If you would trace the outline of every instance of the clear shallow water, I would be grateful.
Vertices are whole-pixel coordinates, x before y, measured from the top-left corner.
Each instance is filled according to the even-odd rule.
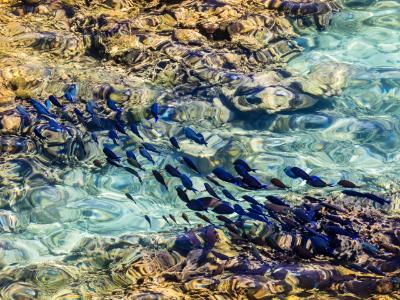
[[[272,177],[280,178],[293,187],[294,192],[308,189],[301,182],[290,180],[283,173],[284,166],[296,165],[331,182],[344,178],[360,183],[368,184],[371,190],[396,192],[399,148],[398,102],[400,98],[400,4],[394,1],[380,1],[366,6],[348,5],[344,11],[335,16],[330,27],[325,31],[304,30],[298,42],[305,51],[288,63],[294,72],[306,73],[317,63],[325,60],[348,64],[350,71],[347,87],[341,95],[323,100],[315,106],[301,112],[252,117],[230,121],[228,111],[216,103],[212,106],[202,103],[170,103],[171,111],[178,110],[177,117],[171,117],[166,113],[162,122],[144,124],[153,130],[145,130],[144,135],[162,149],[162,156],[153,155],[157,160],[154,167],[140,159],[148,170],[161,167],[168,163],[179,166],[178,153],[173,153],[166,139],[167,134],[179,133],[181,126],[173,121],[177,119],[204,133],[209,143],[208,149],[182,141],[183,152],[194,155],[203,172],[207,174],[215,165],[223,165],[232,171],[231,162],[237,157],[244,158],[259,171],[259,178],[266,182]],[[37,168],[34,173],[43,175],[29,180],[29,186],[16,185],[15,190],[9,192],[21,212],[2,211],[3,229],[0,240],[5,246],[1,254],[1,261],[4,266],[19,265],[62,258],[84,237],[98,235],[103,237],[121,235],[127,233],[167,232],[183,229],[185,222],[179,217],[182,212],[188,212],[194,225],[197,221],[174,193],[168,193],[155,181],[150,172],[142,173],[144,185],[128,173],[112,167],[97,170],[90,165],[72,167],[59,179],[52,172],[36,163]],[[176,215],[180,225],[171,227],[161,217],[170,213]],[[196,188],[202,190],[202,179],[183,167],[179,168],[191,175]],[[100,149],[93,145],[91,153],[92,157],[102,155]],[[144,213],[150,215],[153,225],[151,230],[143,217]],[[170,190],[180,182],[176,179],[167,178]],[[125,197],[126,191],[134,195],[137,205]],[[55,179],[43,186],[43,178]],[[247,192],[232,190],[239,197]],[[99,142],[111,142],[105,138]]]

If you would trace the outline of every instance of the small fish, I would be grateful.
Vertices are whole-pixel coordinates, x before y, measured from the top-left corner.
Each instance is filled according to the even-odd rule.
[[[265,197],[272,203],[277,205],[286,206],[288,207],[289,205],[287,204],[281,199],[277,197],[272,195],[269,195]]]
[[[152,223],[151,225],[151,221],[149,217],[150,216],[144,215],[144,217],[149,224],[151,229]]]
[[[111,160],[108,156],[106,159],[108,163],[112,165],[113,166],[118,167],[122,167],[122,165],[121,165],[112,159]]]
[[[347,180],[340,180],[337,184],[345,188],[359,188],[361,187],[356,185],[352,182]]]
[[[95,132],[91,132],[91,137],[93,141],[97,144],[99,144],[99,142],[97,136]]]
[[[231,214],[235,212],[235,210],[230,206],[228,202],[224,201],[222,201],[222,203],[213,208],[213,210],[212,211],[218,214]]]
[[[311,221],[315,215],[315,212],[313,211],[306,210],[303,208],[297,207],[299,208],[295,208],[292,210],[294,217],[299,223],[304,224],[311,222]]]
[[[303,170],[297,167],[293,167],[290,169],[292,173],[297,177],[295,178],[300,178],[304,180],[309,180],[310,178],[309,174],[307,173]]]
[[[249,175],[243,176],[243,183],[244,183],[254,189],[266,189],[267,187],[267,185],[263,184],[256,178],[255,177],[248,174]]]
[[[131,158],[136,160],[137,159],[136,156],[132,150],[127,150],[126,153],[127,158]]]
[[[240,176],[244,177],[249,175],[248,171],[246,169],[243,165],[239,164],[235,165],[234,166],[234,167],[236,171]]]
[[[216,218],[221,221],[225,223],[233,223],[233,222],[232,220],[228,218],[223,215],[217,215]]]
[[[223,188],[222,192],[227,198],[234,201],[238,201],[228,190],[224,189]]]
[[[317,176],[310,176],[308,180],[305,182],[309,185],[314,187],[318,187],[322,188],[324,187],[331,186],[325,182],[320,178]]]
[[[286,189],[289,187],[287,186],[280,180],[276,178],[272,178],[270,182],[271,182],[271,184],[281,189]]]
[[[286,175],[293,179],[299,178],[296,176],[298,175],[296,175],[292,172],[291,167],[287,167],[283,169],[285,170],[284,171]]]
[[[256,169],[251,168],[245,161],[241,159],[236,159],[238,160],[235,160],[233,164],[236,166],[237,165],[239,165],[243,167],[245,171],[250,172],[256,172]]]
[[[201,198],[193,199],[187,203],[187,207],[192,210],[197,211],[207,211],[209,206],[213,203],[217,202],[215,200],[217,199],[210,197],[203,197]]]
[[[143,137],[141,136],[137,126],[135,123],[131,123],[130,126],[131,131],[137,136],[141,139],[143,140]]]
[[[186,193],[181,187],[177,187],[176,190],[179,198],[183,201],[187,203],[191,202],[190,201],[190,200]]]
[[[124,169],[136,177],[137,177],[141,185],[143,183],[142,179],[138,173],[133,169],[129,167],[124,167]]]
[[[153,117],[154,117],[156,123],[158,121],[159,115],[159,104],[156,102],[152,104],[150,108],[150,112]]]
[[[125,196],[136,204],[136,202],[131,194],[127,193],[126,192]]]
[[[347,211],[343,209],[338,206],[328,203],[323,200],[318,199],[311,196],[305,196],[304,198],[313,202],[318,202],[320,205],[332,210],[344,213],[347,213]]]
[[[59,123],[52,119],[51,118],[48,122],[48,124],[51,130],[57,132],[63,132],[65,130],[64,127],[59,124]]]
[[[152,163],[155,164],[155,162],[149,152],[142,146],[139,147],[139,152],[141,155]]]
[[[342,193],[348,196],[357,197],[365,197],[364,193],[359,192],[351,190],[343,190]]]
[[[223,188],[224,186],[222,185],[216,180],[212,177],[210,176],[206,176],[207,179],[211,182],[217,186],[221,187]]]
[[[223,181],[231,183],[236,183],[237,181],[235,177],[226,171],[221,167],[216,167],[212,172],[217,178]]]
[[[177,139],[175,137],[171,137],[169,140],[172,145],[173,146],[177,149],[180,149],[180,146]]]
[[[57,116],[52,115],[45,106],[36,100],[34,99],[30,99],[29,102],[32,106],[39,114],[48,116],[54,118]]]
[[[169,214],[169,216],[174,223],[178,224],[175,217],[171,214]]]
[[[197,133],[192,129],[189,127],[185,127],[183,130],[185,135],[188,139],[193,141],[197,143],[198,144],[207,146],[207,144],[205,140],[203,135],[199,133]]]
[[[46,99],[44,103],[44,104],[48,111],[49,109],[50,111],[51,105],[52,105],[50,100],[48,99]]]
[[[325,232],[329,235],[340,235],[347,236],[351,238],[355,238],[359,236],[354,232],[344,228],[338,225],[324,225],[323,228]]]
[[[123,110],[122,108],[118,107],[117,103],[112,100],[109,97],[106,101],[106,103],[107,107],[113,111],[118,112],[122,112]]]
[[[234,207],[235,212],[240,216],[242,216],[246,214],[245,210],[238,204],[235,204]]]
[[[249,211],[251,212],[247,212],[246,215],[247,216],[252,219],[255,220],[260,221],[265,223],[269,223],[269,221],[264,217],[256,213]]]
[[[64,107],[58,100],[54,95],[50,95],[49,98],[48,98],[51,103],[55,106],[59,108],[62,108],[63,110]]]
[[[188,217],[185,213],[182,213],[182,217],[190,226],[191,224]]]
[[[29,125],[30,123],[30,119],[29,114],[25,109],[25,108],[20,105],[18,105],[17,104],[16,109],[21,118],[21,122],[24,127]]]
[[[144,142],[143,141],[142,146],[145,148],[149,151],[159,154],[161,153],[153,146],[153,145],[149,143]]]
[[[181,174],[176,168],[169,164],[166,164],[164,168],[167,172],[167,173],[173,177],[175,177],[180,178]]]
[[[160,172],[159,172],[156,170],[152,170],[153,175],[158,182],[162,185],[168,190],[168,186],[167,186],[163,177]]]
[[[118,134],[114,131],[116,130],[111,129],[110,131],[109,129],[108,136],[112,141],[113,139],[113,141],[115,145],[119,145],[118,140],[119,139]]]
[[[204,186],[207,192],[212,196],[216,198],[221,200],[221,199],[217,194],[213,188],[212,188],[210,184],[206,183],[204,183]]]
[[[253,204],[260,205],[260,204],[255,198],[248,195],[244,195],[242,198],[246,201]]]
[[[366,197],[366,198],[376,202],[382,205],[390,203],[390,201],[376,195],[369,193],[364,193],[364,197]]]
[[[65,91],[64,96],[69,102],[74,103],[76,102],[77,89],[77,85],[75,84],[70,84]]]
[[[202,214],[198,212],[195,212],[195,214],[197,217],[210,224],[213,225],[213,224],[210,220],[209,218]]]
[[[108,146],[104,146],[103,151],[106,156],[111,159],[116,161],[120,161],[120,157],[113,152]]]
[[[195,164],[191,158],[183,156],[182,158],[185,163],[189,168],[193,170],[199,174],[200,174],[200,172]]]
[[[166,222],[169,226],[170,224],[167,218],[165,218],[167,217],[163,215],[162,217]]]
[[[115,129],[119,132],[123,134],[127,135],[127,134],[125,130],[124,125],[122,122],[118,121],[116,121],[115,124]]]
[[[193,188],[193,183],[189,177],[185,174],[181,173],[182,174],[178,177],[180,178],[183,185],[187,190],[190,190],[194,192],[197,192],[197,190]]]
[[[78,108],[74,108],[74,112],[77,117],[79,121],[79,122],[84,123],[86,122],[84,115]]]
[[[101,168],[103,166],[101,162],[101,161],[96,159],[96,160],[93,161],[93,163],[96,167]]]
[[[129,157],[128,158],[127,160],[130,165],[134,167],[143,171],[145,171],[145,170],[142,166],[137,160],[137,159]]]

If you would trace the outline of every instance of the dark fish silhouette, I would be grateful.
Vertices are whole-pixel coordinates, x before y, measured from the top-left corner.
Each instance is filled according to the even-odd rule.
[[[44,140],[47,138],[45,137],[40,133],[39,128],[40,127],[35,127],[33,131],[34,133],[39,139]]]
[[[111,159],[116,161],[120,161],[120,157],[113,152],[108,146],[104,146],[103,151],[106,156]]]
[[[142,146],[140,146],[139,149],[139,153],[145,158],[154,164],[155,164],[155,162],[149,152]]]
[[[243,167],[245,171],[250,172],[254,172],[257,170],[252,168],[245,162],[245,161],[241,159],[236,159],[238,160],[235,160],[233,164],[236,166],[237,165],[239,165]]]
[[[173,222],[177,224],[176,218],[171,214],[169,214],[169,216]]]
[[[30,99],[29,102],[32,106],[39,114],[48,116],[53,118],[57,117],[55,116],[49,112],[47,108],[42,104],[36,100],[34,99]]]
[[[186,193],[181,187],[177,187],[176,190],[178,195],[181,200],[187,203],[191,201],[190,200]]]
[[[108,133],[108,137],[112,140],[113,140],[113,141],[115,145],[119,145],[118,142],[118,138],[119,140],[118,134],[114,131],[116,130],[111,129]]]
[[[234,167],[236,171],[240,176],[245,177],[243,176],[248,176],[249,174],[245,167],[244,166],[240,164],[236,164],[235,166],[234,164]]]
[[[294,178],[300,178],[304,180],[309,180],[310,178],[309,174],[305,172],[305,171],[300,168],[296,167],[293,167],[290,169],[292,173],[297,177]]]
[[[235,212],[235,211],[230,205],[228,202],[222,201],[222,203],[213,208],[213,210],[212,211],[218,214],[231,214]]]
[[[124,169],[136,177],[137,177],[141,185],[143,183],[142,179],[138,173],[133,169],[129,167],[124,167]]]
[[[169,140],[172,145],[177,149],[180,149],[180,146],[177,139],[175,137],[171,137]]]
[[[246,195],[245,194],[242,198],[246,201],[250,203],[252,203],[258,205],[260,204],[256,199],[250,196]]]
[[[195,164],[191,158],[183,156],[182,158],[185,163],[189,168],[193,170],[199,174],[200,174],[200,172]]]
[[[326,233],[331,236],[334,235],[340,235],[347,236],[351,238],[355,238],[359,236],[354,232],[344,228],[338,225],[333,225],[333,224],[331,225],[324,225],[323,228]]]
[[[153,117],[154,117],[156,123],[158,121],[159,115],[159,105],[156,101],[156,103],[153,103],[150,108],[150,112]]]
[[[93,163],[96,167],[101,168],[103,166],[101,162],[101,161],[96,159],[96,160],[93,161]]]
[[[73,110],[75,114],[77,117],[78,121],[84,124],[85,122],[86,124],[86,120],[83,113],[77,108],[73,108],[75,109]]]
[[[127,150],[126,153],[127,158],[131,158],[136,160],[137,159],[136,156],[132,150]]]
[[[136,205],[136,202],[131,194],[127,193],[125,194],[127,198],[134,202]]]
[[[208,183],[204,183],[205,188],[208,193],[212,196],[216,198],[221,199],[217,194],[213,188]]]
[[[125,127],[123,123],[119,121],[116,121],[115,124],[115,129],[119,132],[123,134],[127,135],[126,130],[125,132]]]
[[[20,105],[17,105],[16,108],[17,111],[20,116],[21,120],[21,123],[24,128],[30,124],[30,119],[29,114],[25,109],[25,108]]]
[[[310,176],[308,180],[305,182],[309,185],[315,187],[321,187],[321,188],[329,186],[331,186],[325,182],[320,178],[317,176]]]
[[[122,108],[118,107],[117,103],[115,102],[109,98],[106,101],[107,107],[113,111],[118,112],[122,112],[123,110]]]
[[[390,203],[390,201],[376,195],[369,193],[364,193],[364,197],[366,197],[366,198],[378,203],[382,205]]]
[[[337,184],[345,188],[359,188],[361,187],[356,185],[352,182],[347,180],[340,180]]]
[[[238,201],[228,190],[224,189],[223,188],[222,192],[227,198],[234,201]]]
[[[74,103],[76,102],[77,90],[77,85],[75,84],[70,84],[65,91],[64,96],[69,102]]]
[[[183,185],[187,190],[192,190],[193,192],[197,192],[197,190],[193,188],[193,184],[190,178],[185,174],[181,173],[182,174],[178,177],[180,178]]]
[[[149,217],[150,216],[144,215],[144,217],[149,224],[151,229],[152,226],[151,221]]]
[[[181,174],[176,168],[169,164],[165,165],[164,169],[166,170],[168,174],[174,177],[180,178]]]
[[[108,157],[106,159],[108,163],[112,165],[113,166],[117,167],[121,167],[123,166],[119,164],[119,163],[112,159]]]
[[[212,172],[217,178],[223,181],[231,183],[236,183],[237,181],[235,177],[231,174],[223,169],[222,167],[216,167]]]
[[[144,142],[143,141],[142,146],[145,148],[149,151],[159,154],[161,153],[153,146],[153,145],[149,143]]]
[[[243,176],[242,182],[254,189],[266,189],[267,187],[267,185],[263,184],[256,178],[255,177],[248,174],[245,176]]]
[[[189,127],[185,127],[183,130],[185,135],[188,139],[193,141],[197,143],[198,144],[207,146],[207,144],[204,137],[201,133],[197,133],[192,129]]]
[[[198,212],[195,212],[195,214],[197,217],[210,224],[213,225],[213,224],[210,220],[209,218],[202,214]]]
[[[222,185],[216,180],[212,177],[208,175],[208,176],[205,177],[211,182],[217,186],[221,187],[225,187]]]
[[[233,223],[233,222],[232,220],[228,218],[223,215],[217,215],[216,218],[221,221],[225,223]]]
[[[344,213],[347,213],[346,210],[343,209],[335,205],[328,203],[323,200],[315,198],[311,196],[305,196],[304,198],[313,202],[317,202],[322,206],[323,206],[331,210],[333,210]]]
[[[57,132],[62,132],[66,129],[63,126],[53,119],[50,119],[48,122],[48,123],[50,130]]]
[[[272,178],[270,182],[271,182],[271,184],[281,189],[285,189],[288,188],[282,181],[276,178]]]
[[[194,199],[187,203],[187,207],[193,210],[198,211],[207,211],[210,206],[214,206],[216,203],[220,203],[220,200],[216,199],[212,197],[203,197],[195,199]]]
[[[163,215],[162,217],[166,222],[169,226],[170,224],[167,218]]]
[[[287,204],[281,199],[277,197],[272,195],[269,195],[265,197],[272,203],[277,205],[286,206],[288,207],[289,205]]]
[[[182,213],[182,217],[190,226],[191,224],[188,217],[185,213]]]
[[[163,177],[160,172],[159,172],[156,170],[152,170],[153,175],[158,182],[162,185],[168,190],[168,186],[167,186]]]
[[[267,219],[264,217],[256,213],[249,211],[251,212],[246,212],[246,216],[254,220],[260,221],[265,223],[269,223],[268,219]]]
[[[240,216],[242,216],[246,214],[245,210],[238,204],[234,204],[234,209],[236,213]]]
[[[143,171],[145,171],[145,170],[142,166],[137,160],[137,159],[129,157],[128,158],[127,160],[130,165],[134,167]]]
[[[292,211],[294,217],[299,223],[304,224],[311,222],[315,214],[315,212],[311,210],[305,210],[304,208],[300,208],[300,207],[298,208],[294,208]]]
[[[59,108],[64,108],[64,107],[58,100],[54,95],[50,95],[49,98],[48,98],[51,103],[55,106]]]
[[[137,126],[135,123],[131,123],[130,126],[131,131],[137,136],[141,139],[143,140],[143,137],[141,136]]]

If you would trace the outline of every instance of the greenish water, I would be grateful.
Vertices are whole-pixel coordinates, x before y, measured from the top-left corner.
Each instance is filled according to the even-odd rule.
[[[191,154],[204,173],[208,173],[218,164],[233,172],[231,162],[238,157],[243,158],[258,170],[258,178],[266,183],[273,177],[280,178],[293,189],[289,192],[266,191],[265,194],[283,193],[288,197],[298,192],[311,191],[302,181],[289,179],[283,172],[284,166],[297,166],[332,183],[344,178],[366,186],[365,190],[388,195],[398,193],[400,156],[400,4],[396,1],[344,1],[345,9],[334,17],[326,31],[319,32],[314,29],[299,29],[301,36],[297,41],[305,51],[289,62],[290,71],[304,75],[319,62],[345,64],[349,71],[346,88],[338,96],[322,99],[314,106],[297,112],[268,115],[246,116],[230,120],[228,111],[216,102],[212,107],[202,101],[187,103],[178,99],[168,104],[168,108],[158,123],[146,122],[141,129],[146,139],[156,144],[162,153],[154,156],[156,160],[155,167],[140,158],[140,162],[150,171],[141,173],[144,183],[140,184],[131,174],[114,167],[96,169],[90,164],[69,166],[62,178],[57,178],[57,172],[43,166],[40,160],[31,156],[28,161],[18,161],[4,172],[19,172],[24,164],[31,165],[22,172],[26,180],[21,180],[14,190],[2,192],[13,200],[14,212],[2,210],[0,214],[0,244],[4,246],[0,254],[3,267],[23,266],[32,263],[63,259],[86,236],[112,237],[126,234],[181,231],[185,225],[179,214],[186,211],[194,224],[201,223],[176,196],[175,192],[168,193],[154,179],[150,170],[161,168],[167,163],[179,165],[179,153],[171,151],[167,136],[178,133],[182,126],[188,125],[203,133],[210,145],[206,148],[182,140],[181,145],[184,153]],[[179,224],[171,226],[164,221],[162,215],[175,214]],[[88,147],[92,158],[102,155],[101,148],[93,144]],[[191,174],[195,187],[203,191],[203,177]],[[167,183],[171,190],[180,183],[179,179],[168,177]],[[327,195],[340,191],[336,186],[323,191]],[[238,197],[248,192],[232,188],[231,192]],[[149,214],[153,225],[150,229],[143,216]],[[99,137],[101,143],[111,143],[105,134]],[[124,196],[128,192],[135,196],[136,204]],[[394,201],[389,210],[399,209],[398,202]],[[181,166],[180,170],[190,174],[190,169]],[[198,196],[207,194],[201,191]]]

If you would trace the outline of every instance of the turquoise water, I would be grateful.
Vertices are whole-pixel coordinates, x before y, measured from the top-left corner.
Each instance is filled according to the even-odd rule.
[[[380,193],[397,193],[399,161],[400,63],[400,4],[395,1],[358,2],[346,1],[344,10],[333,18],[331,26],[325,31],[319,32],[314,29],[299,29],[303,36],[296,41],[305,51],[288,63],[294,73],[305,74],[316,65],[322,62],[328,66],[344,65],[348,71],[346,88],[338,95],[322,100],[313,107],[293,113],[284,113],[232,119],[230,112],[216,101],[212,105],[201,101],[188,103],[178,101],[172,103],[159,123],[145,122],[142,128],[144,137],[157,145],[163,154],[153,156],[157,159],[154,167],[143,159],[139,159],[146,169],[159,169],[167,163],[181,166],[180,170],[188,174],[193,174],[179,163],[178,153],[172,151],[166,136],[177,133],[182,125],[189,125],[204,134],[209,144],[208,148],[181,141],[182,152],[192,155],[204,174],[217,165],[222,165],[232,171],[231,162],[238,157],[244,158],[259,171],[259,178],[266,183],[272,177],[278,177],[294,188],[289,192],[285,192],[289,198],[299,192],[311,189],[299,181],[291,180],[282,173],[285,166],[298,166],[333,183],[343,178],[368,186],[368,190]],[[90,236],[110,237],[130,233],[141,235],[151,232],[168,232],[182,230],[186,223],[179,217],[182,211],[191,216],[193,224],[200,223],[173,193],[168,193],[154,179],[150,172],[141,173],[144,183],[140,184],[131,174],[113,167],[98,169],[93,167],[91,162],[69,166],[66,173],[59,177],[56,171],[30,158],[31,169],[24,170],[25,181],[15,177],[15,189],[2,192],[10,199],[17,212],[2,210],[0,214],[2,229],[0,244],[4,245],[0,260],[3,266],[25,265],[29,263],[61,259],[73,249],[82,238]],[[170,226],[163,220],[162,215],[171,214],[177,216],[179,225]],[[92,145],[89,152],[92,159],[101,156],[101,148]],[[202,190],[203,177],[192,175],[196,189]],[[179,184],[179,180],[168,177],[168,185],[170,189]],[[19,162],[5,172],[16,173],[23,164]],[[150,215],[153,225],[151,229],[143,218],[144,214]],[[124,196],[127,191],[135,196],[136,204]],[[239,197],[247,192],[232,189],[232,193]],[[326,194],[340,190],[334,187],[325,189]],[[99,141],[109,143],[105,135]],[[266,194],[279,192],[267,190]],[[395,202],[390,209],[396,209]]]

